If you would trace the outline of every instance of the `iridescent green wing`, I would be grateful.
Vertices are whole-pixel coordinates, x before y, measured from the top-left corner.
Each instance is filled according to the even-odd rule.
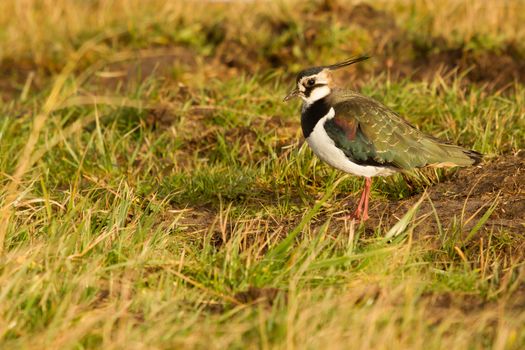
[[[430,165],[452,166],[457,165],[471,165],[477,160],[473,158],[476,153],[440,141],[419,131],[394,112],[375,100],[350,91],[336,91],[331,102],[335,111],[335,117],[325,123],[325,130],[334,141],[338,147],[342,149],[349,158],[360,164],[393,166],[399,168],[408,169]]]

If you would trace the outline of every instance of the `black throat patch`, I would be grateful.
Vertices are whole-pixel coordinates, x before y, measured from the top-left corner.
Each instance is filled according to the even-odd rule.
[[[308,138],[319,121],[322,118],[330,111],[331,106],[327,103],[326,98],[323,98],[303,108],[301,116],[301,125],[304,137]]]

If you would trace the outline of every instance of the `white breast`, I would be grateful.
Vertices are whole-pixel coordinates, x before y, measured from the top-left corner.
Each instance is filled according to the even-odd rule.
[[[385,176],[393,174],[395,170],[391,168],[386,168],[367,165],[359,165],[350,161],[343,151],[336,147],[334,142],[328,135],[325,130],[324,125],[327,120],[331,119],[335,116],[335,112],[333,108],[331,108],[328,114],[320,120],[315,126],[312,132],[306,140],[308,144],[319,158],[330,165],[340,170],[354,175],[367,177],[380,176]]]

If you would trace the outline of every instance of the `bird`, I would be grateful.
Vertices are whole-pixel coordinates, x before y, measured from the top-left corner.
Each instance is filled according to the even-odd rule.
[[[476,165],[481,162],[483,155],[479,152],[458,146],[424,133],[412,125],[397,113],[378,101],[354,91],[336,86],[332,73],[337,70],[368,59],[368,55],[361,55],[330,65],[313,67],[300,71],[296,79],[296,87],[284,98],[285,102],[297,97],[302,98],[301,119],[301,127],[304,138],[314,154],[327,164],[344,172],[365,178],[364,185],[358,205],[351,218],[364,221],[369,219],[368,211],[372,177],[387,176],[417,168],[430,167],[460,167]]]

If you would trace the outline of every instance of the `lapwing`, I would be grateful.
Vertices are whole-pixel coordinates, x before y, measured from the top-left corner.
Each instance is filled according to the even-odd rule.
[[[343,172],[365,177],[365,184],[357,208],[351,217],[365,221],[369,218],[368,208],[372,177],[379,176],[386,176],[416,168],[429,167],[449,167],[477,165],[483,157],[478,152],[442,141],[420,131],[405,120],[401,116],[378,101],[354,91],[337,87],[332,78],[332,72],[370,58],[364,55],[331,65],[309,68],[300,72],[296,80],[297,87],[285,97],[284,102],[299,96],[303,101],[301,116],[302,132],[309,146],[320,159]]]

